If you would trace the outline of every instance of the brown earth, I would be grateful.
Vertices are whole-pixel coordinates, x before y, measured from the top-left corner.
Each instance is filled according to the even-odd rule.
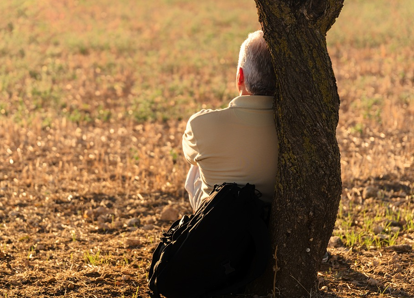
[[[0,297],[145,297],[147,272],[152,252],[162,231],[169,227],[171,220],[160,220],[166,205],[175,219],[191,210],[182,187],[188,167],[181,153],[180,139],[186,122],[174,120],[185,118],[202,107],[215,108],[227,105],[227,101],[234,96],[234,75],[239,45],[248,32],[259,28],[254,1],[55,1],[0,1],[2,9],[0,62],[3,67],[0,115]],[[348,0],[335,27],[328,33],[329,49],[341,99],[340,121],[338,131],[341,154],[343,188],[342,203],[334,233],[341,240],[328,250],[332,256],[320,269],[320,286],[322,297],[414,297],[413,213],[414,187],[414,106],[413,101],[414,71],[412,43],[412,6],[410,1],[354,1]]]
[[[28,131],[13,124],[4,124],[2,137],[5,143],[1,150],[3,162],[0,168],[1,189],[0,214],[0,293],[6,297],[146,297],[146,279],[151,255],[162,231],[168,228],[172,220],[191,211],[182,187],[187,167],[179,150],[181,133],[186,123],[172,121],[161,124],[132,125],[125,127],[107,126],[77,128],[69,124],[55,123],[56,130],[35,127]],[[342,205],[334,235],[343,235],[343,245],[339,242],[329,249],[330,257],[327,263],[322,264],[320,275],[320,286],[322,297],[414,297],[414,274],[412,245],[414,241],[412,222],[404,221],[385,223],[390,213],[410,210],[414,202],[412,166],[399,176],[391,175],[364,180],[344,181]],[[351,218],[350,225],[357,233],[367,218],[376,218],[385,229],[375,246],[351,244],[341,222],[347,218]],[[344,161],[349,161],[353,136],[343,137],[341,145]],[[389,241],[391,227],[396,227],[399,232],[393,243]],[[363,137],[353,141],[366,142]],[[134,147],[140,148],[138,152],[132,151]],[[367,192],[375,190],[372,196]]]

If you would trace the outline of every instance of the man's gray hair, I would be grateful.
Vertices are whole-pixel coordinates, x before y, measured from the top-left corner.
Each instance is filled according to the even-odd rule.
[[[238,70],[241,66],[243,70],[246,90],[254,95],[269,95],[273,96],[275,92],[276,79],[269,50],[265,40],[264,41],[262,29],[249,34],[247,39],[242,43],[239,55]]]

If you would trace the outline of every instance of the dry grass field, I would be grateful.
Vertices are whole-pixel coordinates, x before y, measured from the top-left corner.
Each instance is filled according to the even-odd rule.
[[[170,225],[171,219],[190,212],[183,186],[188,167],[181,153],[181,135],[188,117],[202,107],[222,108],[236,95],[234,80],[239,46],[249,32],[260,28],[253,0],[200,1],[178,0],[129,1],[89,0],[9,0],[0,2],[0,168],[0,297],[145,297],[147,271],[152,252],[162,231]],[[412,21],[414,2],[410,0],[347,0],[342,14],[328,35],[329,49],[337,79],[341,102],[340,121],[337,134],[342,156],[343,195],[333,240],[329,247],[330,259],[321,267],[320,278],[321,297],[414,297],[414,131],[414,39]]]

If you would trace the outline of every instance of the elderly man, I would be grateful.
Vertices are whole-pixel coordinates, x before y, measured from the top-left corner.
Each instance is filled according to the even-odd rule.
[[[190,202],[194,210],[199,207],[203,199],[207,198],[213,189],[215,184],[221,184],[225,182],[243,185],[247,183],[254,184],[262,194],[261,200],[270,202],[273,197],[278,155],[278,142],[274,123],[272,106],[275,89],[275,76],[268,48],[261,30],[250,34],[241,46],[236,78],[236,84],[239,96],[233,99],[227,108],[215,110],[202,110],[191,117],[188,122],[182,141],[184,154],[191,167],[187,177],[185,186],[189,194]]]

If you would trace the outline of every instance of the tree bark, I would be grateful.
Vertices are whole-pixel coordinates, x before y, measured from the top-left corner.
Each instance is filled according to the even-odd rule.
[[[255,0],[265,37],[270,49],[277,79],[277,89],[274,105],[275,120],[279,141],[279,157],[274,200],[270,222],[270,231],[275,257],[264,276],[249,287],[247,293],[265,295],[272,292],[275,297],[315,297],[318,290],[317,279],[317,272],[334,227],[342,188],[340,168],[340,154],[336,136],[340,100],[338,95],[336,82],[326,44],[326,33],[334,23],[342,8],[344,0]]]

